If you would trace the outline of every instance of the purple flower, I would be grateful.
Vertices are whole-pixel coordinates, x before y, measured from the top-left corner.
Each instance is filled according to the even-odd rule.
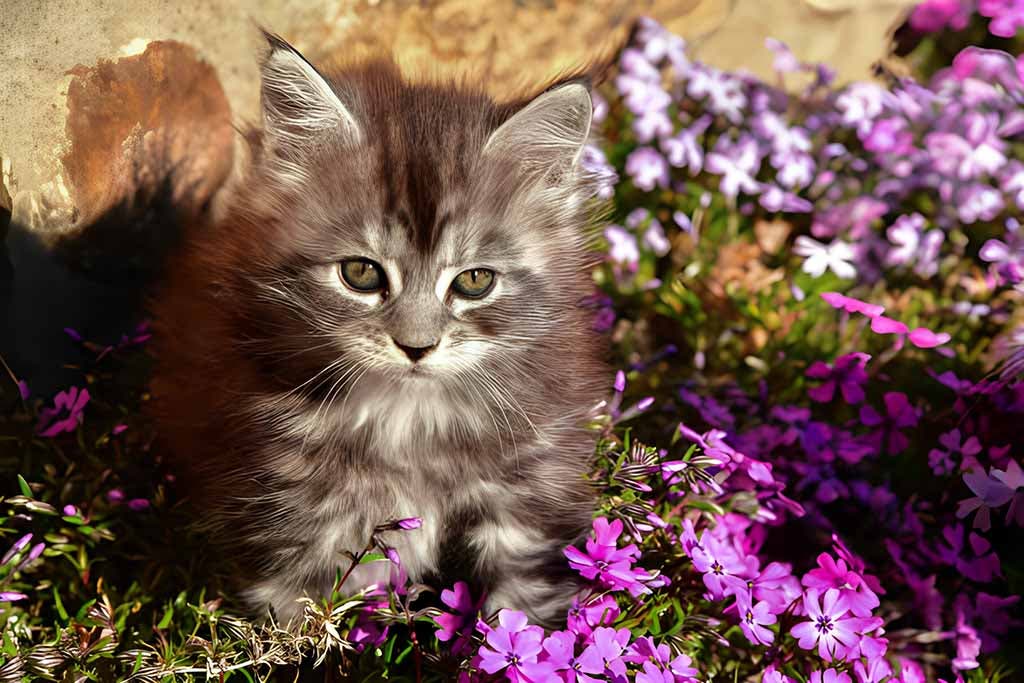
[[[529,625],[525,613],[503,608],[498,614],[499,626],[490,630],[486,636],[486,646],[479,649],[480,667],[490,675],[504,670],[509,680],[518,681],[547,680],[553,672],[552,664],[538,662],[538,656],[542,650],[543,630],[540,626]]]
[[[845,659],[848,653],[856,647],[862,634],[875,630],[882,623],[882,619],[866,617],[856,617],[849,614],[844,601],[840,599],[840,591],[836,589],[826,590],[820,603],[821,593],[815,589],[809,589],[804,597],[803,605],[809,620],[795,625],[791,630],[791,634],[799,640],[800,647],[807,649],[817,648],[820,657],[828,662]]]
[[[612,261],[626,267],[630,270],[636,270],[640,255],[636,237],[625,229],[617,225],[608,225],[604,231],[604,236],[609,243],[609,256]]]
[[[27,533],[18,539],[7,551],[0,560],[0,566],[6,565],[12,558],[23,550],[31,541],[33,537],[33,533]]]
[[[54,408],[46,408],[41,411],[35,431],[41,436],[51,438],[63,432],[73,432],[82,421],[84,408],[91,398],[87,388],[70,387],[70,389],[60,392],[54,397]],[[62,419],[57,417],[66,411],[66,415]]]
[[[28,400],[30,396],[30,392],[29,387],[26,381],[22,380],[18,380],[17,384],[19,395],[23,401]]]
[[[0,594],[0,602],[14,602],[24,600],[28,598],[27,594],[13,591],[2,591]]]
[[[670,251],[671,245],[666,236],[663,228],[660,222],[656,219],[652,219],[647,229],[644,233],[642,239],[643,244],[658,256],[663,256]]]
[[[688,71],[689,80],[687,84],[687,93],[694,98],[707,98],[707,105],[709,110],[715,113],[724,115],[735,124],[740,123],[743,115],[743,111],[747,104],[747,99],[742,89],[742,84],[737,78],[706,65],[694,66]]]
[[[815,379],[824,380],[822,384],[808,390],[808,395],[812,400],[822,403],[827,403],[832,401],[838,386],[845,402],[852,405],[861,403],[865,397],[863,387],[869,379],[865,369],[866,364],[871,357],[866,353],[854,352],[837,358],[832,367],[818,360],[806,370],[806,376]]]
[[[963,223],[970,224],[981,221],[992,221],[1001,213],[1005,205],[1002,193],[989,185],[980,183],[974,183],[960,188],[956,194],[958,216]]]
[[[761,601],[754,605],[751,596],[745,592],[740,592],[735,595],[737,612],[740,618],[740,627],[744,634],[751,643],[766,646],[774,642],[774,632],[769,629],[769,625],[776,623],[777,618],[770,605],[767,601]]]
[[[645,191],[650,191],[657,187],[667,188],[669,184],[669,167],[665,157],[652,147],[644,146],[639,147],[629,154],[626,161],[625,169],[636,187]]]
[[[936,545],[937,556],[939,560],[955,568],[965,576],[980,583],[986,583],[1001,575],[1001,564],[997,555],[991,551],[991,544],[981,536],[973,532],[967,535],[967,544],[965,545],[965,531],[963,525],[957,525],[944,527],[942,534],[945,544]]]
[[[886,231],[889,242],[895,246],[885,255],[885,263],[890,266],[915,264],[914,271],[923,277],[930,277],[936,273],[938,268],[937,256],[946,236],[939,230],[933,230],[923,233],[922,229],[926,223],[924,217],[917,213],[901,216]]]
[[[848,126],[855,127],[860,133],[865,134],[870,130],[874,120],[883,110],[883,103],[886,97],[885,91],[878,85],[868,82],[859,82],[850,85],[840,93],[835,102],[836,108],[841,114],[843,123]]]
[[[747,137],[730,146],[722,137],[713,152],[707,155],[705,167],[708,172],[721,175],[720,188],[721,193],[734,201],[741,191],[747,194],[757,194],[761,185],[753,178],[760,166],[761,160],[756,141]]]
[[[958,518],[963,518],[976,511],[973,527],[986,531],[991,527],[990,516],[990,510],[1001,507],[1014,498],[1014,489],[1007,485],[1003,479],[985,473],[983,469],[979,469],[963,474],[963,480],[975,495],[959,502],[956,514]]]
[[[691,176],[698,174],[703,169],[704,151],[702,146],[697,139],[704,134],[711,122],[711,117],[706,115],[696,120],[692,125],[679,131],[676,135],[662,139],[659,143],[670,165],[679,168],[686,168]]]
[[[939,436],[939,442],[943,449],[932,449],[928,456],[930,466],[938,477],[950,474],[954,470],[953,456],[960,456],[962,464],[961,470],[971,470],[977,462],[974,457],[983,450],[977,436],[970,436],[965,442],[961,442],[961,433],[959,429],[954,429]]]
[[[765,42],[765,46],[774,53],[773,70],[780,74],[791,73],[798,71],[802,68],[801,64],[786,44],[769,36]]]
[[[912,132],[908,130],[908,125],[905,119],[895,117],[882,119],[875,121],[868,133],[862,136],[862,143],[867,150],[880,155],[888,155],[897,156],[907,154],[913,150],[914,137]]]

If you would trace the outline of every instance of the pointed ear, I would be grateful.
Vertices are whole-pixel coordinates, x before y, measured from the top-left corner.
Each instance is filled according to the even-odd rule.
[[[280,37],[263,31],[270,48],[263,62],[261,70],[261,105],[265,129],[287,147],[307,146],[319,135],[332,132],[343,141],[356,146],[362,139],[362,131],[355,118],[326,80],[297,50]]]
[[[549,89],[538,96],[494,131],[485,145],[482,155],[508,158],[517,163],[529,174],[559,180],[575,167],[589,134],[592,116],[592,102],[586,81],[577,80]]]

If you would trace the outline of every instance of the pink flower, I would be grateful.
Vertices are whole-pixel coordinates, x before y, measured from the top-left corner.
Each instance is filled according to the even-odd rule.
[[[851,313],[860,313],[870,318],[878,317],[885,311],[884,307],[876,304],[872,304],[834,292],[826,292],[821,294],[821,297],[834,308],[841,309]]]

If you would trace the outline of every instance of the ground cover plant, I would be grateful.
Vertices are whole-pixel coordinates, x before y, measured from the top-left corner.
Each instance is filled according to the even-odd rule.
[[[203,550],[145,417],[148,330],[144,323],[110,347],[65,330],[83,349],[82,382],[54,396],[37,396],[11,367],[1,400],[0,615],[4,620],[0,680],[451,680],[823,683],[1010,681],[1024,675],[1021,653],[1005,646],[1021,634],[1024,504],[1020,419],[1024,412],[1024,314],[1018,305],[1024,286],[1024,88],[1014,51],[1024,19],[1021,2],[933,0],[917,7],[904,31],[917,75],[836,87],[827,66],[801,64],[783,44],[771,42],[777,83],[721,71],[689,59],[684,42],[649,20],[640,23],[610,83],[595,97],[602,141],[582,161],[605,179],[603,194],[611,207],[592,299],[595,332],[609,335],[618,372],[608,378],[608,396],[595,396],[593,426],[601,437],[590,478],[602,493],[588,541],[564,554],[586,585],[561,631],[546,632],[512,609],[485,615],[465,585],[430,587],[411,584],[386,540],[393,533],[418,533],[416,518],[384,523],[363,552],[339,562],[338,583],[354,562],[390,563],[391,582],[359,594],[307,602],[303,627],[293,632],[239,616]]]

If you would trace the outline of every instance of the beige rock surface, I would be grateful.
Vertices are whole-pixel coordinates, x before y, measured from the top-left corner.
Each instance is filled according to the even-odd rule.
[[[68,93],[76,65],[95,67],[100,60],[140,54],[151,40],[175,40],[192,47],[215,68],[236,121],[254,117],[257,103],[258,22],[282,34],[313,59],[377,48],[393,51],[404,65],[432,73],[472,72],[485,76],[496,93],[515,84],[541,80],[560,70],[619,45],[636,15],[652,15],[689,40],[696,56],[722,68],[743,68],[764,76],[770,72],[770,54],[763,46],[768,35],[786,41],[800,58],[829,62],[844,80],[869,77],[870,65],[884,54],[888,31],[914,0],[385,0],[279,0],[259,2],[240,0],[0,0],[0,155],[11,161],[15,214],[32,212],[34,224],[66,220],[75,213],[50,207],[79,194],[69,183],[65,166],[69,154]]]

